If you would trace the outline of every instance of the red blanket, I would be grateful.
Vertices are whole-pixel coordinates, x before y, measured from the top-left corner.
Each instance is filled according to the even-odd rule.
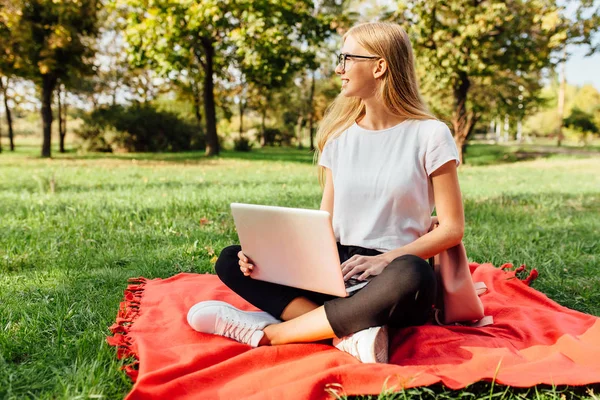
[[[293,344],[252,349],[227,338],[195,332],[186,323],[187,310],[197,302],[210,299],[224,300],[242,309],[253,310],[251,306],[223,285],[215,275],[180,274],[171,278],[148,280],[141,278],[127,288],[116,323],[110,329],[115,334],[107,339],[110,344],[118,347],[118,357],[132,357],[125,371],[136,382],[126,399],[157,398],[199,399],[266,398],[307,399],[329,398],[332,392],[349,395],[364,394],[377,394],[387,389],[397,390],[441,382],[451,388],[458,389],[480,380],[494,380],[502,384],[525,387],[543,383],[554,385],[581,385],[600,382],[600,319],[561,306],[516,278],[514,271],[508,272],[489,265],[471,264],[474,280],[485,282],[490,290],[481,297],[487,314],[494,317],[494,325],[481,328],[430,325],[404,329],[392,334],[390,346],[390,364],[362,364],[349,355],[325,344]]]

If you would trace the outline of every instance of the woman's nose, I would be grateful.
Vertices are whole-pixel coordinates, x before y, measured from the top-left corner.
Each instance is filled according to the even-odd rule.
[[[339,75],[340,75],[345,71],[342,68],[341,64],[338,64],[335,69],[335,73]]]

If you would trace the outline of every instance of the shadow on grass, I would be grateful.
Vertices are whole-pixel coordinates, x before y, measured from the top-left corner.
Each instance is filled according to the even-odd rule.
[[[494,145],[478,144],[473,144],[468,146],[465,155],[465,164],[473,166],[486,166],[518,162],[521,161],[528,161],[552,156],[553,153],[537,151],[529,151],[514,147]]]
[[[558,156],[567,157],[589,157],[600,156],[600,152],[592,149],[586,149],[570,147],[564,147],[533,145],[499,145],[475,143],[468,146],[465,153],[465,164],[476,166],[486,166],[520,162],[521,161],[529,161],[539,159],[545,159]]]
[[[308,164],[312,164],[314,152],[309,149],[300,150],[290,147],[266,147],[255,149],[249,152],[238,152],[230,150],[222,150],[217,157],[207,157],[204,151],[200,151],[145,153],[101,153],[97,152],[83,153],[79,153],[73,149],[68,149],[64,154],[54,150],[52,154],[52,159],[59,160],[113,160],[128,161],[132,160],[152,162],[185,163],[200,163],[223,159],[228,160],[269,161],[288,162]],[[38,146],[26,145],[22,145],[17,148],[16,152],[10,154],[17,156],[24,156],[34,159],[41,159]]]
[[[314,152],[307,148],[302,150],[292,147],[265,147],[253,149],[249,152],[238,152],[231,150],[222,150],[218,157],[207,157],[203,151],[192,151],[172,153],[79,153],[73,148],[67,148],[65,153],[59,153],[57,148],[53,148],[52,158],[56,160],[109,160],[176,163],[206,163],[218,160],[269,161],[313,164]],[[531,144],[513,145],[506,145],[474,143],[467,146],[465,154],[465,164],[473,166],[485,166],[496,165],[549,158],[556,156],[579,157],[600,156],[598,149],[590,146],[586,148],[576,147],[561,147]],[[39,146],[27,144],[17,146],[16,152],[4,152],[0,157],[5,153],[17,157],[24,156],[35,159],[41,159]]]

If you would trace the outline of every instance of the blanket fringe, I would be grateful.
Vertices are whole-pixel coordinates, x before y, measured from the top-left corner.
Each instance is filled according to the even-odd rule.
[[[514,265],[510,263],[505,263],[498,268],[506,272],[511,272],[511,279],[516,277],[520,280],[526,285],[530,286],[533,281],[538,278],[539,274],[538,270],[534,268],[529,272],[528,276],[522,279],[518,278],[517,274],[525,271],[527,267],[526,268],[526,264],[522,264],[517,268],[512,271],[508,271],[514,267]]]
[[[115,324],[108,328],[114,334],[105,338],[108,344],[117,348],[117,355],[118,359],[125,359],[130,358],[122,368],[134,383],[137,379],[139,362],[136,344],[129,335],[130,330],[133,324],[139,315],[139,308],[147,280],[145,277],[137,277],[128,279],[129,284],[124,291],[124,300],[120,304]]]

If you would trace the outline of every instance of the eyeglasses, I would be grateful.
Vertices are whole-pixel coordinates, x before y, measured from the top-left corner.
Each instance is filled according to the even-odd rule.
[[[346,62],[347,58],[369,59],[378,59],[382,57],[376,56],[365,56],[349,54],[345,53],[342,53],[338,55],[337,59],[338,61],[338,65],[341,66],[342,70],[346,71]]]

